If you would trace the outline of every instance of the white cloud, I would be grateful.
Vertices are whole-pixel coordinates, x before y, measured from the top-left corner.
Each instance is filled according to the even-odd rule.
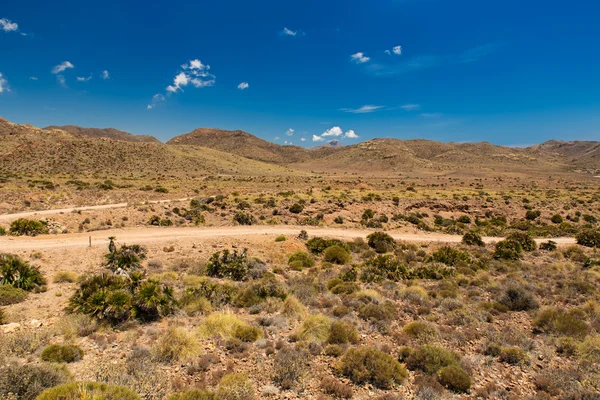
[[[391,55],[391,51],[390,50],[386,50],[384,51],[387,55]]]
[[[91,74],[89,77],[76,77],[77,81],[82,82],[86,82],[92,79],[92,78]]]
[[[295,36],[299,33],[297,31],[293,31],[289,29],[286,27],[284,27],[283,31],[280,33],[283,35],[291,36]]]
[[[243,90],[249,88],[249,84],[246,82],[241,82],[237,87],[239,88],[237,89]]]
[[[0,29],[1,29],[5,32],[10,32],[17,31],[18,29],[18,24],[11,21],[5,18],[1,18],[3,19],[0,19]]]
[[[287,136],[292,136],[294,134],[295,130],[291,128],[287,130],[286,133]]]
[[[106,80],[109,79],[110,79],[110,75],[108,71],[107,70],[103,70],[101,75],[102,79]]]
[[[440,113],[421,113],[420,116],[426,118],[438,118],[442,116],[442,114]]]
[[[370,57],[367,57],[364,53],[360,52],[359,52],[352,55],[351,56],[351,60],[359,64],[365,63],[369,61],[370,61]]]
[[[325,138],[322,137],[317,135],[313,135],[312,137],[312,141],[315,142],[325,141]]]
[[[401,55],[402,53],[402,46],[395,46],[394,48],[393,46],[392,52],[397,55]]]
[[[54,74],[57,74],[62,72],[68,69],[74,68],[74,66],[71,62],[67,61],[65,61],[60,64],[55,66],[52,70],[53,75]]]
[[[354,130],[349,130],[344,134],[343,138],[352,139],[356,139],[360,136],[356,135],[356,134]]]
[[[400,107],[400,108],[406,111],[411,111],[416,110],[420,108],[420,105],[418,104],[406,104],[401,106]]]
[[[57,81],[61,86],[66,87],[67,87],[66,82],[66,80],[64,76],[62,75],[57,75]]]
[[[183,91],[183,88],[191,84],[196,88],[200,88],[213,86],[216,82],[216,76],[208,72],[211,66],[203,64],[199,59],[194,59],[186,63],[181,65],[181,69],[174,78],[172,84],[167,86],[165,90],[168,95]],[[147,105],[147,109],[152,109],[156,107],[157,103],[165,100],[165,97],[161,94],[155,94],[151,103]],[[105,71],[107,76],[109,71]]]
[[[293,142],[289,141],[285,140],[287,141],[284,141],[284,145],[293,145]]]
[[[198,88],[209,87],[214,85],[215,84],[215,80],[214,79],[208,80],[202,80],[197,78],[193,78],[190,82],[192,83],[194,87]]]
[[[384,106],[369,105],[365,105],[357,109],[343,108],[340,110],[342,111],[350,113],[358,113],[356,114],[365,113],[370,113],[378,110],[384,107]]]
[[[341,136],[343,132],[341,128],[339,126],[335,126],[331,128],[322,133],[322,137],[334,136],[335,137]]]
[[[38,79],[37,77],[33,76],[32,76],[28,79],[35,81],[39,80]]]
[[[8,81],[5,78],[1,72],[0,74],[0,94],[4,93],[5,92],[10,92],[10,89],[8,85]]]
[[[153,97],[151,104],[149,104],[147,105],[147,109],[151,109],[155,108],[158,104],[159,103],[165,100],[165,97],[161,94],[155,94]]]
[[[307,141],[306,140],[306,138],[302,137],[300,140],[303,142]]]
[[[185,70],[205,71],[210,69],[210,65],[205,65],[198,59],[194,59],[189,62],[189,64],[184,64],[180,67]]]
[[[274,141],[277,141],[281,138],[277,137],[276,137],[275,136]]]

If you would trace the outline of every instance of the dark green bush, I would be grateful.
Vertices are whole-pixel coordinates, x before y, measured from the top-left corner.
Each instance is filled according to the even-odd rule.
[[[253,215],[244,213],[245,212],[237,212],[232,219],[240,225],[253,225],[256,221],[256,220]]]
[[[429,261],[433,261],[442,263],[451,266],[456,266],[460,263],[471,263],[471,258],[468,253],[452,247],[444,246],[435,251],[428,259]]]
[[[486,245],[483,241],[481,236],[477,233],[473,231],[471,231],[464,234],[462,239],[462,243],[463,243],[470,246],[478,246],[482,247]]]
[[[41,290],[46,283],[46,281],[37,267],[33,267],[27,262],[16,256],[8,254],[0,254],[0,285],[9,285],[26,291]]]
[[[29,236],[36,236],[39,234],[48,234],[48,229],[46,221],[30,220],[24,218],[20,218],[12,222],[10,228],[10,234],[18,236],[24,235]]]
[[[576,235],[577,244],[587,247],[596,248],[600,248],[600,230],[596,229],[585,229],[580,232]]]
[[[369,303],[364,305],[359,308],[358,312],[359,318],[372,322],[380,322],[384,323],[393,319],[395,314],[395,307],[393,303],[390,302],[382,304]]]
[[[369,247],[370,247],[380,254],[389,252],[394,250],[395,246],[395,240],[389,235],[383,232],[375,232],[367,236],[368,243]]]
[[[306,245],[310,252],[317,255],[322,254],[326,249],[335,245],[342,247],[349,252],[349,246],[345,243],[339,240],[335,239],[324,239],[320,237],[313,237],[306,242]]]
[[[5,236],[6,234],[7,233],[5,228],[0,226],[0,236]]]
[[[303,205],[299,204],[300,203],[296,203],[289,207],[289,210],[291,213],[298,214],[302,212],[304,208]]]
[[[301,270],[304,268],[309,268],[315,265],[315,260],[308,254],[304,252],[296,252],[289,257],[288,261],[288,265],[290,265],[293,269],[297,270]]]
[[[247,275],[254,265],[247,256],[247,249],[244,249],[240,254],[236,249],[232,253],[227,250],[213,253],[207,265],[207,274],[212,277],[225,278],[240,281],[247,279]]]
[[[494,258],[498,259],[507,260],[519,260],[522,256],[522,246],[518,242],[507,240],[503,240],[498,242],[495,247]]]
[[[553,307],[546,307],[539,312],[532,324],[537,331],[548,333],[553,333],[568,336],[583,338],[588,334],[589,328],[587,324],[584,320],[585,316],[580,310],[572,310],[568,311]]]
[[[65,365],[49,364],[42,364],[36,365],[11,362],[0,367],[0,398],[11,393],[18,399],[29,400],[34,400],[43,390],[63,384],[71,380],[71,377]]]
[[[408,356],[405,360],[407,368],[411,370],[419,370],[429,374],[433,374],[445,367],[452,365],[457,364],[460,359],[459,355],[455,353],[438,346],[432,345],[425,345],[418,348],[411,350]]]
[[[324,251],[324,260],[329,262],[342,265],[348,263],[351,258],[350,253],[343,247],[336,245],[329,247]]]
[[[471,378],[467,372],[458,364],[454,364],[445,367],[440,370],[438,374],[438,379],[441,384],[450,390],[455,392],[462,393],[466,392],[470,389],[472,382]]]
[[[4,306],[18,303],[24,301],[28,294],[25,290],[13,286],[9,284],[4,285],[0,285],[0,306]]]
[[[394,255],[389,254],[387,255],[380,255],[366,261],[362,266],[360,279],[364,282],[377,282],[385,279],[397,282],[408,277],[409,275],[406,265],[400,262]]]
[[[558,214],[556,214],[551,217],[551,222],[555,224],[559,224],[563,222],[564,222],[564,220],[562,216]]]
[[[108,385],[103,383],[91,382],[73,382],[48,389],[40,394],[37,400],[141,400],[137,394],[126,387],[122,386]]]
[[[371,347],[360,347],[349,349],[342,358],[337,368],[339,373],[349,378],[353,383],[358,384],[371,383],[378,388],[387,389],[391,388],[395,384],[401,383],[408,375],[406,369],[396,360],[390,355]]]
[[[553,251],[557,249],[557,243],[551,240],[547,241],[549,242],[544,242],[539,245],[539,249],[545,251]]]
[[[511,233],[507,236],[506,240],[518,243],[520,244],[522,249],[527,252],[535,251],[537,249],[537,245],[534,239],[526,232],[520,232],[516,231]]]
[[[456,274],[456,268],[442,263],[436,262],[429,262],[431,263],[421,264],[416,266],[408,271],[408,278],[413,279],[430,279],[439,280],[447,278],[452,276]]]
[[[154,280],[143,280],[136,274],[131,278],[105,274],[87,277],[81,282],[80,286],[70,299],[68,310],[74,312],[88,315],[100,320],[105,320],[114,325],[135,318],[145,321],[152,321],[169,314],[174,310],[176,304],[173,294],[173,289]]]
[[[504,305],[511,311],[527,311],[539,308],[539,304],[532,293],[527,289],[521,286],[512,285],[507,288],[498,302]]]
[[[538,218],[541,214],[542,213],[538,210],[528,210],[525,217],[527,220],[532,221]]]
[[[528,357],[526,352],[520,348],[513,346],[508,347],[503,347],[500,349],[499,360],[506,363],[514,365],[523,364],[528,361]]]
[[[427,339],[434,338],[438,334],[436,329],[434,325],[428,322],[420,321],[414,321],[407,324],[403,327],[403,332],[412,338],[421,339]]]
[[[137,245],[123,245],[118,249],[116,249],[105,255],[106,263],[106,267],[113,272],[118,272],[116,271],[127,273],[137,270],[141,268],[141,263],[146,257],[146,250],[143,246]]]
[[[58,363],[70,363],[78,361],[83,358],[83,351],[80,347],[73,345],[63,345],[53,344],[48,346],[42,351],[41,356],[42,361]]]
[[[339,344],[356,343],[358,340],[358,333],[355,327],[351,324],[347,322],[337,320],[332,323],[330,329],[329,336],[327,342],[330,344]]]
[[[234,337],[244,342],[252,343],[256,341],[261,338],[263,334],[262,330],[258,327],[249,325],[240,325],[235,328],[234,333]]]

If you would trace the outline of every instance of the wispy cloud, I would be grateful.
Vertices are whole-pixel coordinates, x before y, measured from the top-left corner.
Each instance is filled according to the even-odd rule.
[[[194,59],[188,63],[181,65],[181,69],[174,78],[172,84],[167,86],[165,89],[167,95],[175,94],[182,90],[183,93],[183,88],[191,85],[197,88],[209,87],[214,85],[217,77],[209,72],[211,66],[203,64],[199,59]],[[165,96],[159,93],[154,95],[151,103],[147,105],[147,109],[152,109],[165,100]]]
[[[62,75],[57,75],[56,78],[59,85],[66,88],[67,87],[66,82],[66,78]]]
[[[359,108],[355,109],[347,108],[343,108],[339,110],[345,112],[358,114],[375,112],[376,111],[385,107],[386,106],[368,105],[364,105]]]
[[[388,55],[393,55],[391,54],[398,55],[402,55],[402,46],[396,46],[389,50],[385,50],[384,52]]]
[[[303,136],[300,140],[303,142],[305,142],[307,139],[304,137]]]
[[[35,81],[39,80],[38,79],[38,77],[32,76],[31,75],[29,79]]]
[[[368,57],[362,52],[356,52],[358,53],[353,54],[350,56],[351,60],[359,64],[366,63],[366,62],[370,61],[370,57]]]
[[[110,79],[110,75],[108,71],[109,70],[103,70],[101,74],[101,76],[103,80],[107,80]]]
[[[10,92],[10,88],[7,81],[2,73],[0,73],[0,94],[1,94],[5,92]]]
[[[379,76],[393,75],[414,72],[422,70],[436,68],[448,65],[475,62],[500,50],[505,45],[502,43],[491,43],[469,49],[457,54],[438,55],[432,54],[426,54],[416,55],[407,59],[402,58],[401,61],[393,61],[389,58],[380,62],[375,60],[366,67],[366,71]]]
[[[297,31],[293,31],[289,29],[286,27],[284,27],[283,31],[281,33],[282,35],[291,36],[295,36],[299,33]]]
[[[76,77],[77,81],[80,82],[86,82],[92,79],[92,76],[91,75],[87,77]]]
[[[288,136],[293,136],[293,135],[295,131],[295,130],[291,128],[287,130],[285,134]]]
[[[406,111],[412,111],[420,109],[420,105],[418,104],[406,104],[399,107],[400,108]]]
[[[422,113],[418,115],[424,118],[428,118],[431,119],[435,118],[439,118],[443,115],[440,113]]]
[[[0,29],[4,31],[5,32],[14,32],[18,31],[19,28],[17,23],[13,22],[10,20],[5,18],[1,18],[0,21]]]
[[[74,66],[71,62],[67,61],[65,61],[57,65],[52,69],[52,73],[54,74],[58,74],[68,69],[70,69],[74,68]]]
[[[249,84],[246,82],[242,82],[236,87],[241,90],[245,90],[245,89],[249,88]]]
[[[155,108],[158,104],[159,103],[164,101],[165,99],[165,97],[161,94],[155,94],[152,99],[152,101],[151,103],[147,105],[147,109],[151,109]]]

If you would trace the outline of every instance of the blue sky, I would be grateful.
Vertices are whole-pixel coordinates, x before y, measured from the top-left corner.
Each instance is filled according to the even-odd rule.
[[[25,0],[3,2],[0,15],[0,115],[8,120],[40,126],[69,124],[98,127],[113,127],[139,134],[152,134],[164,141],[198,127],[246,130],[266,140],[312,146],[325,139],[339,139],[348,144],[377,137],[420,138],[447,141],[486,141],[506,145],[527,145],[550,139],[600,140],[600,23],[600,4],[591,1],[391,0],[356,1],[346,0],[175,2],[106,0],[102,2]]]

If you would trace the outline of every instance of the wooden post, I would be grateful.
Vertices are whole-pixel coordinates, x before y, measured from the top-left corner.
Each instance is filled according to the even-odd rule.
[[[92,240],[90,235],[89,238],[89,247],[92,247]]]

